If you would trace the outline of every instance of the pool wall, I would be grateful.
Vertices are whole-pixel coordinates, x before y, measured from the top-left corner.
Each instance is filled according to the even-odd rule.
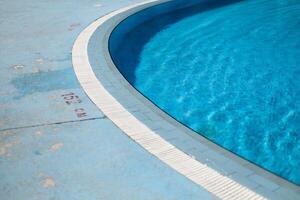
[[[147,8],[140,12],[137,12],[123,19],[114,29],[109,40],[109,49],[114,63],[126,79],[133,85],[135,81],[134,68],[138,63],[139,58],[138,56],[143,47],[154,35],[162,30],[166,27],[180,20],[195,14],[200,10],[202,11],[209,10],[241,1],[239,0],[226,0],[222,1],[212,0],[192,0],[187,2],[182,0],[176,0],[174,1],[167,1],[161,4]],[[149,28],[145,29],[143,28],[143,24],[151,21],[156,23],[149,23]],[[129,33],[136,33],[133,35],[127,34]],[[128,55],[130,55],[130,60],[128,56]]]
[[[109,45],[110,55],[115,65],[124,78],[135,87],[135,68],[139,61],[139,56],[143,47],[151,38],[153,36],[162,30],[167,26],[193,14],[197,13],[200,9],[189,9],[195,7],[204,7],[203,10],[208,9],[213,9],[221,6],[225,6],[240,1],[233,0],[221,1],[223,2],[213,0],[193,1],[186,2],[181,0],[169,1],[145,9],[140,12],[137,12],[121,20],[119,24],[113,29],[109,39]],[[146,23],[150,28],[145,29],[142,25]],[[152,20],[160,23],[147,23]],[[136,32],[136,34],[130,35],[131,32]],[[190,12],[183,12],[187,9]],[[152,101],[146,95],[145,97]]]
[[[116,27],[110,37],[111,37],[109,45],[111,52],[113,56],[117,51],[118,47],[122,42],[124,40],[124,36],[130,31],[141,24],[153,18],[166,13],[184,8],[207,1],[208,0],[191,0],[187,2],[188,1],[182,0],[178,0],[170,2],[168,1],[164,3],[158,5],[152,6],[154,7],[144,9],[143,12],[138,12],[125,19],[119,24]]]

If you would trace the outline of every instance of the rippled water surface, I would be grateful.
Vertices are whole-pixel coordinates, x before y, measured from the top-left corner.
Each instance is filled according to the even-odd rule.
[[[300,0],[250,0],[221,5],[215,2],[202,4],[197,6],[157,17],[137,27],[127,34],[126,38],[118,50],[118,55],[113,57],[116,64],[125,77],[142,93],[161,108],[179,121],[206,137],[233,152],[295,183],[300,184],[300,32]]]

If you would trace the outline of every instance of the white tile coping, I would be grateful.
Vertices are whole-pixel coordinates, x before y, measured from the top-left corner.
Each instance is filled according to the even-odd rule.
[[[167,138],[162,137],[163,132],[167,132],[181,134],[192,132],[161,111],[134,90],[117,71],[109,55],[108,48],[108,37],[115,26],[126,16],[145,8],[153,5],[168,1],[169,0],[149,0],[144,2],[132,5],[118,10],[108,14],[98,19],[89,26],[78,36],[73,47],[72,54],[73,66],[77,77],[82,87],[88,96],[105,115],[119,128],[133,140],[150,153],[167,165],[195,183],[204,188],[212,194],[221,199],[264,199],[268,198],[275,199],[293,199],[300,198],[300,192],[299,187],[289,183],[284,180],[265,171],[248,162],[241,159],[229,152],[218,147],[197,134],[191,133],[196,137],[200,138],[197,145],[201,152],[201,156],[207,157],[216,161],[217,166],[213,167],[208,164],[202,159],[184,152],[171,142],[172,138]],[[113,23],[111,25],[103,36],[104,46],[104,54],[106,63],[103,63],[102,75],[100,79],[97,78],[89,61],[88,50],[88,46],[90,39],[97,29],[113,18],[122,14],[124,15]],[[128,99],[120,101],[116,94],[120,95]],[[194,138],[188,137],[187,142],[195,143]],[[158,128],[150,128],[149,124],[156,124]],[[135,110],[128,109],[128,104]],[[142,103],[140,98],[144,98]],[[238,162],[232,162],[233,159]]]

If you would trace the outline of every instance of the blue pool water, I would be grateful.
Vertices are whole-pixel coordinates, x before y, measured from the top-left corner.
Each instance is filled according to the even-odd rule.
[[[113,60],[120,71],[133,86],[163,110],[182,123],[221,146],[270,171],[300,185],[300,0],[247,0],[245,1],[204,1],[194,6],[151,17],[142,23],[133,25],[143,15],[139,14],[128,18],[132,27],[125,31],[124,27],[129,26],[124,20],[114,31],[110,40],[110,48]],[[150,13],[151,8],[141,12]],[[118,38],[118,43],[114,43],[114,38]],[[156,12],[163,8],[156,7]]]

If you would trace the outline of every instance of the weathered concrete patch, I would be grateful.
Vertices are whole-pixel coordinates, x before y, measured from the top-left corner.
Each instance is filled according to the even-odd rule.
[[[43,183],[43,187],[46,188],[55,187],[56,184],[53,178],[52,177],[48,177],[44,179]]]
[[[53,152],[58,150],[64,146],[64,144],[62,143],[56,143],[52,145],[49,149],[50,152]]]
[[[12,132],[8,131],[4,131],[4,132],[0,134],[0,157],[3,156],[11,156],[11,149],[15,146],[21,143],[20,139],[13,134]]]

